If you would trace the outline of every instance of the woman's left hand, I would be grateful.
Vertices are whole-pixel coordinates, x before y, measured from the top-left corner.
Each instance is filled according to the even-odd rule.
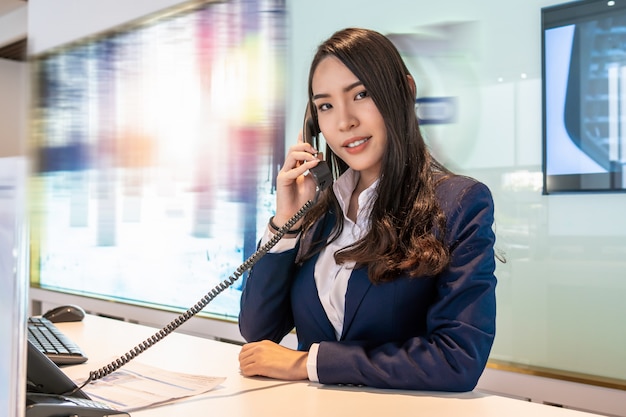
[[[285,380],[301,380],[308,379],[308,375],[306,367],[308,352],[297,351],[287,348],[268,340],[265,340],[257,342],[249,343],[243,346],[239,355],[240,368],[243,376],[263,376]]]

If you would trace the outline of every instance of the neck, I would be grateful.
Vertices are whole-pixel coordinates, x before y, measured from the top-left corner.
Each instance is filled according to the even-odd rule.
[[[378,176],[378,175],[369,174],[365,172],[361,171],[360,173],[359,171],[360,176],[355,188],[355,193],[359,194],[361,192],[369,187],[377,180]]]

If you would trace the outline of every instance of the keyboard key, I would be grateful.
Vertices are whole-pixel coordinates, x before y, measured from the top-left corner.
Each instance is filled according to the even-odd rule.
[[[42,317],[30,317],[28,321],[28,339],[36,348],[42,352],[57,365],[65,365],[82,363],[88,360],[87,358],[79,347],[66,335],[59,330],[54,323]]]

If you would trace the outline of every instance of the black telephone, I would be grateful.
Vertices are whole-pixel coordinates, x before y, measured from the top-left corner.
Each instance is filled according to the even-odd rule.
[[[27,385],[25,417],[59,417],[66,416],[95,417],[119,415],[129,416],[128,413],[116,410],[102,403],[91,400],[88,395],[78,388],[66,374],[43,353],[29,341],[27,345]],[[63,394],[68,392],[72,392],[71,396]]]
[[[121,414],[129,414],[111,409],[104,405],[92,401],[81,389],[89,383],[107,376],[121,367],[171,333],[199,312],[218,295],[230,286],[249,269],[266,253],[299,221],[318,198],[320,193],[332,183],[332,174],[326,162],[321,161],[309,171],[317,185],[316,197],[306,202],[295,215],[284,224],[265,245],[261,247],[237,268],[233,274],[210,291],[192,307],[147,339],[111,363],[95,371],[90,372],[88,379],[78,388],[53,362],[29,343],[28,350],[28,375],[29,392],[27,398],[26,417],[39,417],[75,415],[80,416],[97,416]],[[309,107],[307,106],[303,129],[303,139],[319,150],[319,133]]]
[[[303,141],[310,144],[319,152],[320,150],[320,142],[319,137],[320,131],[316,121],[314,119],[309,104],[306,109],[302,134],[303,136]],[[326,162],[321,160],[315,167],[309,170],[319,188],[323,190],[329,186],[333,179],[332,174]]]

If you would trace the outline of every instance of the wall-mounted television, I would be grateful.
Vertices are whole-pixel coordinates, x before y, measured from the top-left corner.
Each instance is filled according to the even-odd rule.
[[[626,0],[582,0],[546,7],[541,10],[542,42],[543,132],[543,194],[575,192],[611,192],[626,191]]]

